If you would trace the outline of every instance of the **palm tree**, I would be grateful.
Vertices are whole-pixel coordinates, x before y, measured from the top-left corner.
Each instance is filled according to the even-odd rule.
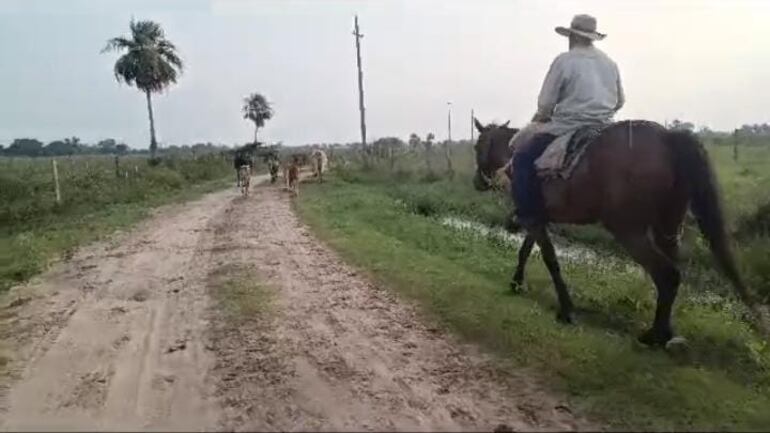
[[[416,133],[411,133],[413,134],[410,134],[408,142],[410,147],[410,150],[413,151],[417,150],[421,143],[421,139],[420,138]]]
[[[254,139],[254,144],[258,143],[257,138],[258,129],[264,126],[266,120],[271,119],[274,113],[271,105],[264,96],[258,93],[253,93],[245,98],[244,97],[243,113],[245,119],[251,120],[255,124]]]
[[[155,159],[157,147],[151,97],[151,93],[159,92],[176,82],[183,69],[183,63],[177,53],[175,45],[165,38],[164,31],[158,23],[151,21],[135,21],[130,22],[131,38],[121,36],[110,39],[102,52],[114,51],[119,52],[126,52],[115,62],[114,73],[117,81],[135,86],[146,94],[149,117],[151,138],[150,146],[151,158]]]

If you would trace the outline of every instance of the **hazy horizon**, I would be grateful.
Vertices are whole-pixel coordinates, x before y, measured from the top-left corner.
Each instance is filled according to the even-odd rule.
[[[75,135],[88,143],[111,137],[140,149],[148,146],[149,134],[145,99],[137,89],[116,83],[111,69],[119,54],[99,54],[108,38],[128,34],[130,18],[156,20],[178,47],[187,68],[177,84],[154,99],[157,132],[162,146],[209,142],[229,144],[250,142],[254,127],[240,115],[243,96],[258,91],[274,103],[276,114],[260,132],[260,140],[290,145],[359,141],[353,16],[357,13],[365,36],[362,41],[368,138],[433,133],[440,139],[446,138],[447,101],[452,101],[454,139],[469,138],[471,108],[482,122],[510,120],[515,126],[526,122],[534,113],[539,87],[552,59],[567,48],[565,39],[553,33],[554,26],[567,25],[575,13],[590,13],[598,18],[599,30],[609,35],[597,45],[619,64],[628,102],[617,118],[644,118],[661,122],[678,118],[725,131],[744,124],[770,121],[764,102],[770,100],[770,87],[764,84],[770,73],[770,3],[759,0],[636,1],[577,0],[530,1],[492,0],[464,1],[416,0],[158,0],[124,1],[0,0],[0,50],[4,59],[0,71],[0,144],[8,145],[13,138],[37,138],[45,142]]]

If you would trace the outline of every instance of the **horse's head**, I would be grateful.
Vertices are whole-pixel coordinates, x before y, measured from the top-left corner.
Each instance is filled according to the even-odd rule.
[[[474,118],[474,124],[479,133],[478,139],[474,147],[476,155],[476,171],[473,181],[474,187],[480,191],[485,191],[492,188],[497,171],[505,165],[511,157],[511,151],[508,144],[510,140],[518,130],[507,127],[509,122],[499,125],[492,124],[485,126],[481,124],[478,120]]]

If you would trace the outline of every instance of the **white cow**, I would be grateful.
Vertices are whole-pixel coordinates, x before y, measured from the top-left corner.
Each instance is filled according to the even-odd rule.
[[[323,182],[323,174],[326,170],[328,165],[328,160],[326,154],[323,150],[319,149],[314,149],[311,153],[312,168],[313,170],[313,176],[318,178],[319,182]]]

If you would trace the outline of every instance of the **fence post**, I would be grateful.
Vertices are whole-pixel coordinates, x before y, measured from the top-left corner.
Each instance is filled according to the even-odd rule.
[[[58,172],[57,163],[55,159],[52,159],[53,176],[54,178],[55,191],[56,203],[59,204],[61,203],[60,187],[59,183]]]
[[[115,171],[116,177],[119,177],[120,175],[120,171],[119,156],[117,155],[115,155],[114,160],[115,167]]]

